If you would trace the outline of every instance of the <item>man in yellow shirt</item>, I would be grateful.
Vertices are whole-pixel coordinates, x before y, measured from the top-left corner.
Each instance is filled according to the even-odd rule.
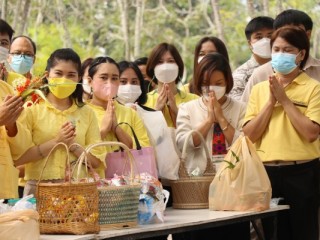
[[[9,85],[2,81],[4,72],[4,63],[8,56],[10,46],[12,37],[14,31],[8,23],[4,20],[0,19],[0,87],[0,180],[2,184],[0,191],[0,199],[14,198],[18,196],[18,177],[19,171],[14,167],[9,145],[7,141],[7,134],[6,130],[4,126],[11,122],[15,122],[18,117],[23,109],[22,106],[22,100],[18,97],[13,95],[13,90]]]
[[[9,49],[9,54],[7,59],[10,69],[7,69],[7,73],[4,78],[11,86],[13,81],[17,77],[16,74],[22,75],[27,78],[32,78],[31,70],[36,59],[36,46],[32,39],[27,36],[21,35],[22,36],[17,36],[12,39],[11,45]]]
[[[23,103],[21,98],[13,95],[12,88],[8,84],[3,81],[0,81],[0,181],[2,184],[0,190],[0,199],[14,198],[18,197],[18,177],[19,171],[14,167],[9,145],[7,141],[7,135],[6,130],[4,126],[11,122],[15,122],[19,116],[23,109]]]
[[[273,198],[283,198],[284,204],[290,204],[290,210],[286,213],[280,213],[278,220],[278,239],[302,239],[319,240],[318,212],[319,202],[319,162],[320,150],[319,146],[320,122],[320,84],[305,73],[302,70],[307,61],[310,49],[308,36],[303,29],[289,26],[277,29],[271,37],[271,47],[272,51],[271,60],[272,65],[276,72],[274,75],[269,76],[269,81],[264,81],[254,86],[251,93],[244,122],[243,131],[255,144],[270,179]],[[266,239],[274,239],[270,234],[274,226],[270,219],[266,218],[262,220]]]

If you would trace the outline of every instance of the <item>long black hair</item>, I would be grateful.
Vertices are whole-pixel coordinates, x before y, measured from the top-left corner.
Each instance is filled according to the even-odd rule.
[[[69,61],[71,61],[75,66],[77,70],[79,77],[80,80],[81,78],[81,61],[79,56],[73,49],[69,48],[61,48],[63,49],[58,49],[56,50],[52,53],[47,61],[46,71],[50,72],[50,69],[56,66],[60,60]],[[82,97],[83,93],[83,88],[81,84],[77,84],[76,89],[72,94],[70,97],[75,100],[75,104],[76,103],[78,107],[82,107],[84,104]]]
[[[120,77],[121,79],[121,74],[126,70],[130,68],[135,72],[138,78],[140,85],[140,86],[142,93],[137,100],[137,101],[139,105],[143,105],[147,100],[147,92],[145,86],[146,86],[144,82],[146,82],[145,81],[141,72],[137,64],[133,62],[125,61],[121,61],[120,63],[119,61],[120,73]]]
[[[104,57],[98,57],[94,59],[93,60],[89,66],[88,74],[93,80],[93,77],[96,73],[98,69],[98,66],[103,63],[110,63],[115,65],[119,71],[120,74],[120,69],[118,63],[113,59],[110,57],[106,56]]]

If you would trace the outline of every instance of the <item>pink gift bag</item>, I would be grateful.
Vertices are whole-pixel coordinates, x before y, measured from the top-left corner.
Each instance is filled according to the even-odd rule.
[[[130,151],[134,157],[135,161],[134,166],[134,175],[144,173],[148,173],[158,179],[158,174],[155,157],[154,148],[152,147],[141,147],[138,139],[132,127],[128,123],[122,122],[117,125],[123,124],[127,124],[131,128],[136,145],[137,149],[131,149]],[[120,151],[116,152],[108,153],[106,157],[106,164],[107,166],[105,172],[105,178],[113,178],[114,174],[121,175],[126,175],[130,173],[130,166],[129,161],[127,155],[124,151]]]

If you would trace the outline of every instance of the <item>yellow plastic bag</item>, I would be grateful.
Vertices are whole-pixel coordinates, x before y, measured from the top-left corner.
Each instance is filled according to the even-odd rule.
[[[231,147],[226,156],[224,162],[223,162],[209,188],[209,210],[223,210],[246,211],[261,211],[269,209],[272,191],[270,181],[263,165],[251,141],[246,136],[240,136]]]
[[[32,210],[21,210],[0,214],[0,240],[35,240],[40,239],[40,233],[38,219],[39,219],[39,215],[36,211]]]

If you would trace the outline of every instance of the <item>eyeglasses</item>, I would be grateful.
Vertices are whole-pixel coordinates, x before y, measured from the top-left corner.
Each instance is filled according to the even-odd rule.
[[[10,55],[20,57],[20,59],[23,55],[23,57],[27,56],[28,57],[34,57],[34,54],[29,53],[15,52],[14,53],[10,53]]]

